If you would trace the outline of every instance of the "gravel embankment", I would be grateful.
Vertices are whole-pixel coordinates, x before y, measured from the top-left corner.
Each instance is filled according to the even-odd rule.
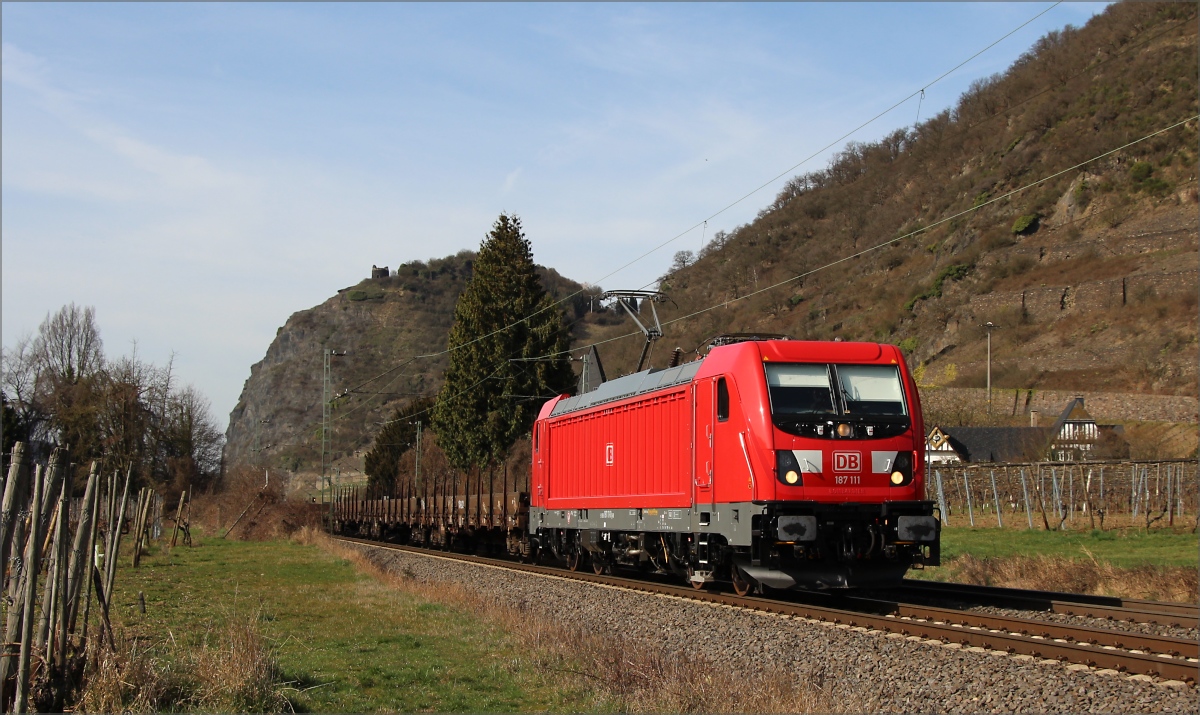
[[[1180,685],[1166,685],[1115,673],[951,646],[866,631],[588,584],[406,553],[360,546],[384,569],[418,580],[454,582],[475,590],[494,600],[526,608],[600,635],[644,639],[674,650],[698,651],[716,663],[743,670],[783,669],[855,702],[869,701],[880,712],[1200,712],[1197,688]]]

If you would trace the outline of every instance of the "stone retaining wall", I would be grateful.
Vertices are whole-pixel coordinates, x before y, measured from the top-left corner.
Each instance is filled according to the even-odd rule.
[[[969,311],[983,319],[1009,311],[1022,311],[1032,323],[1042,323],[1052,321],[1076,312],[1087,312],[1114,308],[1152,297],[1186,293],[1196,293],[1200,275],[1195,268],[1176,272],[1136,274],[1125,277],[1082,283],[1076,286],[1046,286],[1016,291],[975,296],[970,299]]]
[[[1071,399],[1077,396],[1084,396],[1086,410],[1099,422],[1124,420],[1197,423],[1200,410],[1200,399],[1193,396],[1170,396],[1127,393],[1083,392],[999,389],[993,388],[993,411],[1004,415],[1027,414],[1032,410],[1038,410],[1045,424],[1047,419],[1056,419]],[[960,388],[932,387],[919,390],[923,406],[927,412],[958,408],[966,404],[986,411],[986,388]]]

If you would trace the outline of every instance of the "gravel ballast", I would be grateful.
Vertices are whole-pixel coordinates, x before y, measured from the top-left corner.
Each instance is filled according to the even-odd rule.
[[[712,662],[742,671],[782,670],[830,691],[835,698],[871,703],[873,710],[895,712],[1200,712],[1196,687],[1152,682],[1145,678],[974,649],[793,618],[468,563],[428,555],[355,545],[384,570],[419,581],[455,583],[477,592],[492,601],[522,608],[604,637],[643,639],[670,650],[699,653]]]

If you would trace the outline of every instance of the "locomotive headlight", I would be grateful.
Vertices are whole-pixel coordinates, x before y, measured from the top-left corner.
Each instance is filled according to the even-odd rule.
[[[853,428],[848,424],[842,423],[837,426],[837,434],[839,437],[846,438],[851,436],[853,432]]]
[[[893,471],[890,476],[890,481],[893,486],[904,486],[912,482],[914,474],[913,467],[913,453],[909,451],[899,451],[896,456],[893,465]]]
[[[802,485],[802,472],[801,467],[794,453],[790,450],[776,450],[776,473],[779,481],[789,486],[798,486]]]

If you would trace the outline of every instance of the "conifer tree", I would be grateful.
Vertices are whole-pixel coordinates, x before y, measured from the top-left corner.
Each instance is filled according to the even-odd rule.
[[[416,420],[429,420],[427,413],[433,405],[433,399],[425,398],[413,402],[406,407],[397,409],[393,415],[376,436],[374,443],[364,458],[364,470],[368,476],[368,488],[373,495],[382,496],[396,496],[399,461],[403,454],[414,447],[416,439]]]
[[[533,261],[530,242],[524,237],[519,217],[501,214],[481,245],[471,279],[457,303],[454,324],[449,335],[450,359],[445,382],[433,411],[433,425],[448,459],[457,469],[485,468],[499,463],[517,438],[528,431],[545,399],[569,390],[574,380],[565,351],[570,345],[562,311],[544,289]],[[532,360],[560,352],[551,359]]]

